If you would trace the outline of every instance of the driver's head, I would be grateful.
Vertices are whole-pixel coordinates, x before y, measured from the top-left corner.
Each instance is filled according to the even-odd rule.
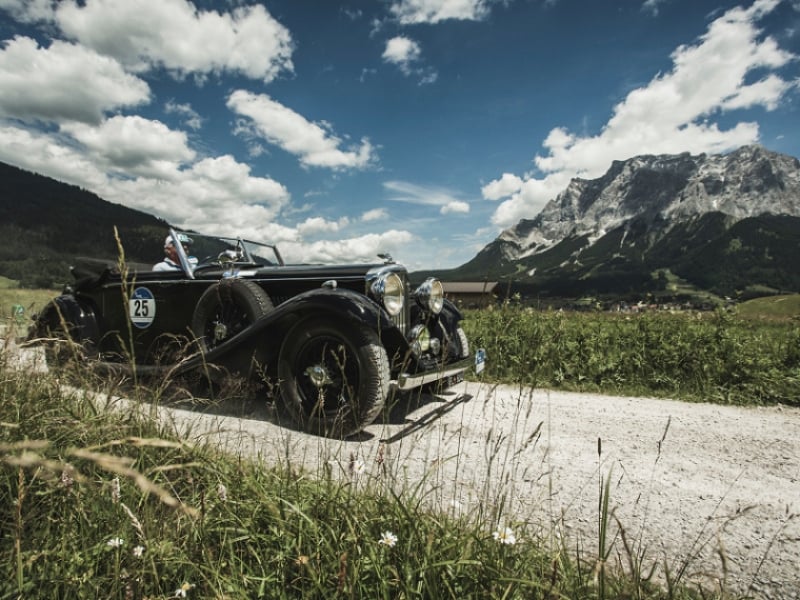
[[[164,252],[170,259],[176,262],[178,261],[178,255],[175,244],[175,240],[173,239],[172,235],[168,235],[165,240],[164,245]],[[186,253],[188,253],[188,246],[192,244],[192,239],[184,234],[177,234],[177,238]]]

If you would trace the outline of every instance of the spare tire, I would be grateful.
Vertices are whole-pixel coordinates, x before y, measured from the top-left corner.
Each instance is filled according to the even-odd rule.
[[[275,308],[267,293],[253,281],[234,278],[223,280],[209,287],[201,296],[194,311],[191,328],[201,351],[205,353],[239,333]]]

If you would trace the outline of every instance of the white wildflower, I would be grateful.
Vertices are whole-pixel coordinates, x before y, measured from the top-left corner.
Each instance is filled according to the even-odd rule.
[[[141,545],[136,545],[138,546],[134,547],[132,552],[134,557],[138,558],[142,558],[145,548]]]
[[[493,535],[494,540],[502,544],[507,545],[512,545],[516,544],[517,540],[516,536],[513,530],[509,527],[504,527],[506,528],[501,528],[494,532]]]
[[[381,538],[378,543],[384,545],[388,547],[393,547],[397,544],[398,538],[395,534],[389,531],[382,532]]]
[[[187,598],[187,592],[193,587],[193,584],[185,583],[175,591],[174,596],[176,598]]]
[[[119,502],[121,493],[120,485],[120,481],[118,477],[115,477],[111,483],[111,494],[112,502],[116,504]]]
[[[64,488],[71,488],[74,483],[74,479],[71,474],[71,468],[65,468],[62,472],[60,479],[60,485]]]
[[[118,548],[122,546],[124,542],[123,538],[118,537],[117,537],[109,539],[106,543],[106,545],[113,548]]]

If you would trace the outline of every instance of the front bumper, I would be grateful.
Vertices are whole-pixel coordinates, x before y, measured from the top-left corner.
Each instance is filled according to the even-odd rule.
[[[390,384],[402,391],[414,389],[423,385],[461,374],[471,369],[476,373],[480,373],[483,369],[486,356],[484,350],[480,349],[472,356],[467,357],[456,362],[448,364],[440,369],[412,374],[403,372],[399,374],[398,378]]]

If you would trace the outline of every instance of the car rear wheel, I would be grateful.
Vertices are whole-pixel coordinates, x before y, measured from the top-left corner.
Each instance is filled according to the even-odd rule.
[[[387,355],[375,332],[365,326],[336,323],[326,319],[309,319],[299,323],[290,330],[281,348],[278,369],[282,402],[296,424],[308,432],[333,437],[345,437],[356,433],[372,422],[383,408],[389,389],[389,365]]]
[[[271,311],[274,307],[267,293],[254,282],[240,279],[225,279],[211,286],[201,296],[194,311],[191,328],[200,348],[204,353],[209,351],[242,331],[257,320]]]

